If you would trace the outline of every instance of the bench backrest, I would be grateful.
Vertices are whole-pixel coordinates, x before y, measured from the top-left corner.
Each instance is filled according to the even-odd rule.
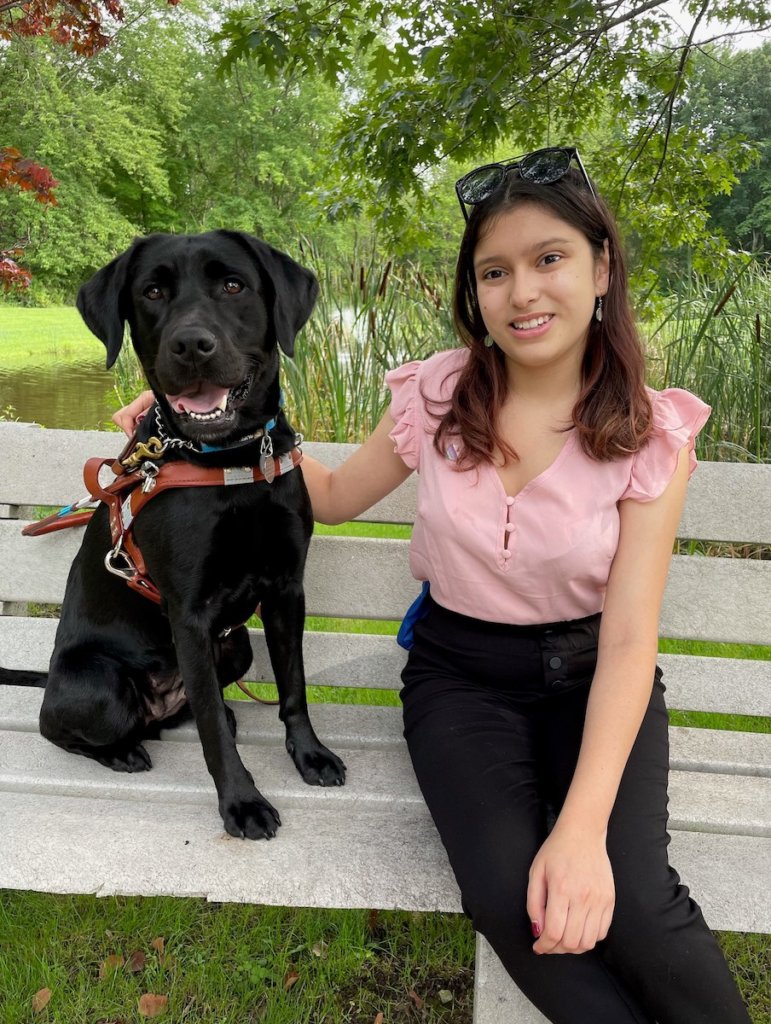
[[[752,557],[731,557],[723,551],[711,558],[702,553],[674,555],[662,612],[661,636],[747,645],[770,645],[771,633],[771,466],[730,463],[702,463],[692,480],[678,534],[681,539],[746,545]],[[0,602],[8,606],[18,602],[60,603],[69,565],[80,542],[80,530],[70,530],[37,538],[21,538],[18,518],[30,518],[30,506],[62,506],[83,496],[82,465],[91,456],[113,457],[122,447],[122,436],[114,433],[44,430],[29,424],[0,423]],[[419,589],[408,568],[407,540],[343,536],[315,536],[305,577],[308,615],[339,618],[399,620]],[[771,662],[668,655],[665,660],[671,706],[686,709],[764,715],[771,714]],[[404,655],[390,636],[320,633],[307,635],[306,654],[309,681],[318,684],[396,689]],[[410,524],[415,514],[415,479],[411,479],[360,518],[369,522]],[[340,463],[355,447],[350,445],[307,443],[306,451],[330,466]],[[255,642],[254,678],[272,678],[263,645]],[[37,651],[34,629],[30,635],[28,659],[40,663],[9,666],[45,669],[48,655]]]

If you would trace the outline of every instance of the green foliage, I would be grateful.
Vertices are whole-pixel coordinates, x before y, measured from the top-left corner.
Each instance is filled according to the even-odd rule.
[[[709,204],[710,215],[734,246],[755,252],[771,250],[771,41],[755,49],[735,52],[726,47],[714,47],[699,53],[694,62],[693,74],[686,99],[679,114],[679,121],[690,130],[709,137],[718,145],[742,146],[745,152],[737,170],[738,181],[733,189],[717,189]]]
[[[591,165],[603,190],[622,218],[650,249],[640,253],[643,265],[665,240],[672,245],[688,242],[700,258],[709,259],[722,242],[706,229],[706,203],[717,192],[729,190],[752,156],[726,138],[713,147],[706,133],[679,126],[674,119],[692,71],[692,38],[676,39],[663,4],[638,3],[622,7],[595,0],[559,0],[546,6],[536,0],[498,0],[494,3],[445,2],[350,0],[330,5],[323,0],[302,0],[291,5],[251,6],[228,15],[217,38],[228,46],[222,65],[224,73],[251,61],[270,75],[308,73],[316,67],[330,80],[346,85],[352,76],[359,76],[336,131],[337,185],[324,191],[323,201],[331,214],[360,209],[372,216],[391,239],[402,240],[405,227],[432,219],[436,167],[445,161],[480,162],[502,144],[516,138],[519,151],[564,140],[576,141],[596,158]],[[767,6],[757,0],[749,4],[714,1],[686,4],[695,31],[732,17],[747,25],[764,26],[771,20]]]
[[[61,183],[56,208],[42,209],[31,198],[0,191],[0,237],[28,242],[28,262],[34,274],[32,300],[70,299],[79,283],[138,235],[156,231],[197,231],[224,226],[252,231],[285,248],[302,232],[334,246],[345,230],[328,223],[310,194],[326,173],[329,126],[340,104],[340,95],[317,77],[273,83],[255,66],[240,68],[226,81],[215,74],[222,53],[208,38],[217,7],[211,0],[193,0],[171,12],[165,0],[155,0],[132,22],[119,30],[109,48],[86,61],[44,39],[18,40],[0,50],[0,135],[28,155],[49,166]]]
[[[714,275],[708,278],[695,270],[682,280],[677,291],[668,298],[666,315],[650,333],[652,383],[658,387],[677,386],[693,390],[712,406],[712,415],[698,441],[702,454],[709,458],[726,461],[771,461],[771,278],[765,269],[746,256],[738,259],[722,278]]]
[[[445,277],[438,286],[427,279],[420,268],[408,263],[382,260],[357,246],[351,259],[330,259],[305,242],[301,258],[314,269],[320,279],[320,298],[297,346],[294,359],[284,361],[283,373],[292,417],[305,436],[316,441],[364,441],[375,428],[389,400],[383,381],[385,372],[410,359],[423,359],[435,351],[455,345],[448,305],[448,283]]]

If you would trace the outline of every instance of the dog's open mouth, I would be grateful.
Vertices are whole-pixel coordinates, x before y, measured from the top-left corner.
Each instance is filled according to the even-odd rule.
[[[196,382],[184,391],[176,395],[166,394],[167,399],[174,413],[188,421],[192,421],[207,425],[212,425],[229,420],[245,399],[253,382],[253,375],[249,374],[244,381],[232,388],[227,389],[203,380]]]

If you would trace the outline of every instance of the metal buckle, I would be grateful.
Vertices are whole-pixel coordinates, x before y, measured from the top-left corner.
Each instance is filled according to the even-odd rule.
[[[153,462],[146,461],[141,465],[140,475],[145,479],[140,490],[144,493],[149,493],[156,485],[156,478],[159,472],[159,466]]]
[[[126,470],[131,471],[137,468],[143,460],[156,460],[161,458],[167,447],[159,437],[152,437],[148,439],[147,443],[139,442],[133,450],[130,455],[123,460],[122,464]]]
[[[109,550],[104,560],[104,565],[108,572],[124,580],[132,580],[138,575],[137,570],[127,553],[122,550],[123,537],[121,537],[110,551]],[[113,564],[114,560],[120,558],[125,562],[125,567],[121,568]]]

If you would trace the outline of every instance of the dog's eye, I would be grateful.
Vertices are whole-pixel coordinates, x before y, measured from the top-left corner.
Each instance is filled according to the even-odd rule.
[[[162,298],[162,289],[156,285],[151,285],[144,289],[143,293],[144,297],[150,300],[156,300]]]
[[[235,278],[228,278],[224,280],[223,289],[229,294],[236,294],[242,291],[244,287],[243,283],[239,280]]]

